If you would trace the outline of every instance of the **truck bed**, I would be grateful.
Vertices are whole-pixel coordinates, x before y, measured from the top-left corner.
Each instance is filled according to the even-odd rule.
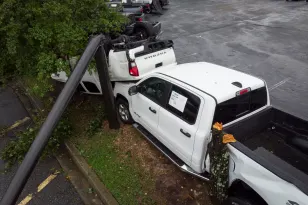
[[[262,111],[225,128],[225,132],[233,134],[238,142],[231,144],[236,148],[255,161],[267,169],[283,179],[293,184],[305,193],[308,194],[308,122],[294,116],[272,107],[268,107]]]
[[[249,148],[254,151],[258,150],[258,148],[262,147],[279,158],[283,160],[306,174],[308,174],[308,156],[303,153],[302,152],[286,142],[283,138],[285,137],[280,134],[282,133],[277,132],[269,127],[259,133],[254,134],[244,141],[242,143]]]

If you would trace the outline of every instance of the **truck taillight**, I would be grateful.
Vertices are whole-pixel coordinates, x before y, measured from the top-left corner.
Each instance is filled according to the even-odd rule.
[[[138,68],[135,62],[130,62],[129,65],[129,74],[132,76],[139,76],[139,73]]]
[[[237,92],[236,91],[236,96],[242,95],[251,91],[251,88],[246,88],[241,90]]]
[[[138,23],[139,22],[142,22],[142,18],[137,18]]]

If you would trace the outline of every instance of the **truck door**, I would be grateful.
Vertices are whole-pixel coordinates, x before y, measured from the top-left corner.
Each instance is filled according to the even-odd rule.
[[[169,83],[161,79],[155,77],[151,77],[141,82],[138,86],[138,93],[132,96],[132,111],[133,109],[132,115],[135,115],[134,119],[154,135],[156,136],[158,123],[159,111],[164,100],[167,94],[170,87]]]
[[[194,147],[194,143],[195,135],[198,129],[198,115],[199,109],[201,102],[201,98],[192,92],[175,85],[172,85],[171,91],[167,98],[167,102],[165,108],[161,108],[159,113],[158,134],[162,137],[165,142],[167,147],[174,153],[179,157],[190,167]]]

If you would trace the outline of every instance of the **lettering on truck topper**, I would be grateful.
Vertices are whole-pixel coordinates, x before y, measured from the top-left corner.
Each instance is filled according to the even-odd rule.
[[[144,59],[147,60],[147,59],[156,57],[167,53],[165,50],[164,52],[160,52],[156,54],[154,54],[150,56],[145,57]]]

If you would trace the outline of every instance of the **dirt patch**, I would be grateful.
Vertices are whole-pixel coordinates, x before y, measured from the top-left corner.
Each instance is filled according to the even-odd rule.
[[[121,157],[131,157],[136,164],[143,169],[144,176],[148,176],[154,182],[154,189],[149,193],[154,200],[159,204],[186,204],[193,205],[197,204],[212,205],[211,201],[208,195],[207,186],[205,182],[182,172],[165,157],[131,126],[123,126],[118,136],[114,142]]]

